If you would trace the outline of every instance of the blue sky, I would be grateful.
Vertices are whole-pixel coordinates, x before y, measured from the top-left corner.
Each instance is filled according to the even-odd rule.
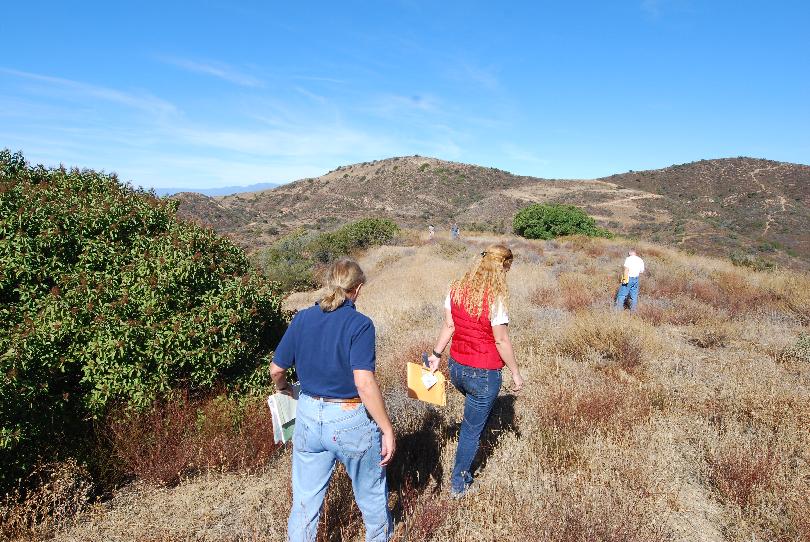
[[[187,2],[31,1],[5,3],[0,26],[0,146],[23,151],[29,161],[105,169],[143,186],[209,187],[287,181],[319,175],[340,165],[413,154],[496,167],[517,173],[550,178],[591,178],[634,169],[654,168],[700,159],[743,155],[810,164],[810,1],[606,0],[590,2],[382,2],[245,2],[218,0]]]

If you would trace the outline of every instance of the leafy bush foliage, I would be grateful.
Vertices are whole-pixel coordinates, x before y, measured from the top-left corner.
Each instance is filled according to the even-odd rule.
[[[308,248],[315,236],[303,230],[297,230],[277,240],[271,247],[257,255],[254,263],[259,269],[263,269],[268,279],[278,283],[283,291],[298,291],[312,289],[315,285],[315,280],[313,274],[313,263],[309,256]]]
[[[363,249],[371,246],[382,245],[391,240],[399,233],[400,229],[395,223],[387,219],[367,218],[343,226],[335,231],[322,234],[316,237],[309,246],[310,253],[315,261],[322,263],[328,263],[354,250]]]
[[[594,219],[586,214],[583,210],[571,205],[549,204],[535,204],[524,208],[517,213],[513,222],[514,233],[530,239],[542,239],[546,240],[561,236],[579,234],[596,237],[612,237],[611,233],[604,229],[597,227]]]
[[[37,455],[47,456],[70,450],[89,432],[91,421],[104,415],[112,403],[131,409],[144,408],[173,389],[206,390],[219,383],[237,387],[262,383],[261,359],[268,354],[284,324],[277,287],[260,276],[248,274],[248,262],[242,251],[213,232],[176,220],[174,203],[119,183],[114,176],[87,170],[49,169],[29,166],[21,155],[5,151],[0,152],[0,321],[0,370],[4,376],[0,382],[0,486],[32,468]]]
[[[272,246],[257,257],[258,266],[264,270],[268,278],[279,283],[284,291],[306,290],[317,286],[314,275],[314,268],[319,265],[326,264],[353,251],[387,243],[399,235],[400,229],[396,223],[386,219],[366,218],[343,226],[337,230],[319,234],[298,230],[280,239]]]
[[[757,271],[766,271],[775,269],[775,263],[757,256],[739,251],[732,251],[729,256],[733,265],[743,267],[747,267]]]

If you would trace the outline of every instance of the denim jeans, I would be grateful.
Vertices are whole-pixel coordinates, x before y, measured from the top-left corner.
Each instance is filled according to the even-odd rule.
[[[453,470],[451,477],[451,493],[456,494],[463,494],[473,481],[471,467],[479,446],[480,438],[499,392],[502,381],[501,370],[493,370],[470,367],[460,364],[453,359],[449,357],[449,366],[451,382],[465,397],[464,411]]]
[[[392,519],[387,506],[388,493],[385,467],[381,467],[381,432],[362,404],[324,402],[301,393],[297,406],[292,469],[293,503],[288,523],[288,540],[295,542],[310,542],[316,539],[319,517],[327,488],[337,460],[343,464],[351,480],[355,498],[365,524],[367,542],[389,541],[393,531]]]
[[[622,284],[619,289],[616,299],[616,309],[623,310],[625,301],[629,294],[631,306],[631,311],[636,311],[638,300],[638,291],[639,277],[630,277],[627,284]]]

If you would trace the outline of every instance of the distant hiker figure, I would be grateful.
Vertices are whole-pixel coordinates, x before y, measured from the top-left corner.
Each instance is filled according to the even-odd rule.
[[[451,240],[455,240],[459,238],[459,229],[458,225],[454,223],[451,227],[450,231],[451,239]]]
[[[429,225],[428,229],[429,237],[429,241],[433,241],[435,233],[435,229],[433,225]]]
[[[638,299],[639,275],[645,271],[644,261],[637,255],[635,250],[630,250],[627,257],[624,262],[621,283],[615,302],[615,306],[617,310],[623,310],[628,295],[630,299],[630,310],[634,312],[637,308]]]
[[[502,245],[491,245],[462,277],[452,283],[444,304],[445,320],[432,354],[428,359],[432,372],[438,369],[443,351],[452,338],[448,367],[452,384],[464,397],[464,410],[451,480],[450,496],[459,497],[468,491],[473,481],[471,470],[483,431],[489,418],[502,383],[501,369],[505,364],[510,370],[513,382],[512,391],[522,390],[524,381],[517,364],[508,332],[509,318],[507,312],[508,292],[505,276],[512,264],[513,256],[510,249]]]

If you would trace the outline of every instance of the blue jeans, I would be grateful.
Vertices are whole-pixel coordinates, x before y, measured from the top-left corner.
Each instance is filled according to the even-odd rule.
[[[627,284],[621,284],[616,299],[616,309],[623,310],[625,301],[629,294],[631,306],[631,311],[636,311],[638,300],[638,291],[639,277],[630,277]]]
[[[492,370],[470,367],[458,363],[453,358],[449,358],[449,366],[451,382],[465,397],[464,413],[461,425],[453,470],[451,477],[451,493],[456,494],[463,494],[473,481],[471,467],[479,446],[480,438],[499,392],[502,381],[501,370]]]
[[[387,504],[388,494],[385,467],[381,467],[381,432],[362,404],[324,402],[301,394],[297,404],[292,471],[293,503],[288,523],[288,539],[292,542],[310,542],[316,539],[319,519],[323,502],[330,479],[337,461],[342,463],[351,479],[355,498],[364,520],[367,542],[380,542],[389,540],[393,532],[393,523]]]

